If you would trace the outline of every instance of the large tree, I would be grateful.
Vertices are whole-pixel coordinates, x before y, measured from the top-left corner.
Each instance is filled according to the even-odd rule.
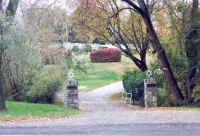
[[[159,39],[152,22],[149,11],[149,8],[147,4],[148,0],[137,0],[137,2],[132,0],[120,0],[126,2],[129,6],[133,10],[139,14],[143,19],[149,32],[150,37],[152,42],[152,45],[154,49],[157,53],[158,58],[163,68],[164,66],[165,70],[164,72],[168,81],[170,85],[173,90],[173,92],[176,98],[181,101],[184,100],[184,97],[182,93],[181,94],[181,90],[178,85],[175,77],[172,70],[169,62],[166,55],[165,51],[162,46]]]
[[[5,79],[4,81],[3,69],[4,71],[3,66],[4,65],[3,58],[4,54],[7,47],[7,45],[2,41],[4,41],[4,37],[5,31],[4,24],[3,26],[1,22],[0,27],[0,39],[1,37],[0,42],[1,40],[0,45],[0,111],[6,110],[6,108],[4,96],[4,90],[5,92],[4,83]],[[10,17],[8,18],[13,19],[16,13],[19,2],[19,0],[9,0],[8,6],[7,6],[5,10],[4,9],[3,0],[0,0],[0,9],[1,19],[4,18]]]
[[[118,4],[117,0],[93,0],[95,1],[87,0],[81,0],[79,5],[72,15],[73,20],[75,20],[76,24],[76,30],[80,34],[84,36],[88,35],[93,39],[102,39],[114,45],[122,51],[126,56],[130,58],[137,67],[142,71],[147,70],[146,58],[147,50],[149,47],[150,42],[149,35],[148,31],[141,17],[132,10],[124,7]],[[152,8],[154,5],[149,1],[148,6]],[[126,10],[123,13],[122,9]],[[123,17],[126,16],[126,18]]]
[[[30,38],[34,37],[34,41],[36,45],[47,45],[44,47],[39,46],[42,48],[47,48],[48,45],[52,43],[58,43],[63,44],[67,39],[67,33],[68,23],[66,11],[62,9],[56,8],[57,7],[53,8],[49,7],[49,5],[45,5],[41,6],[36,6],[32,7],[26,11],[26,15],[25,13],[24,18],[25,27]]]
[[[182,101],[185,99],[177,83],[177,81],[174,75],[165,52],[160,41],[156,32],[149,14],[149,9],[147,4],[148,0],[139,0],[135,1],[131,0],[120,0],[127,3],[129,7],[140,15],[141,15],[144,21],[149,32],[154,50],[157,52],[158,58],[160,61],[162,66],[166,69],[165,72],[166,77],[172,89],[174,94],[178,100]],[[188,71],[187,93],[188,91],[187,97],[191,97],[191,90],[194,86],[193,82],[192,81],[196,73],[198,59],[197,61],[198,52],[197,54],[197,49],[198,43],[197,43],[199,35],[199,27],[198,22],[199,24],[198,13],[198,4],[199,6],[198,0],[193,0],[193,4],[190,17],[191,21],[190,29],[188,30],[188,34],[186,37],[186,41],[188,41],[186,44],[187,46],[186,50],[188,59],[191,63],[189,63],[188,69],[189,73]]]

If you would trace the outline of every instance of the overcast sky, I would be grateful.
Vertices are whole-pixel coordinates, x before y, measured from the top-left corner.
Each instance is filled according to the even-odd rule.
[[[77,1],[78,0],[20,0],[20,4],[18,10],[18,16],[22,14],[21,13],[26,11],[26,10],[32,6],[41,6],[45,4],[48,5],[46,4],[53,6],[59,7],[63,9],[66,9],[66,13],[69,14],[75,9],[75,5]]]
[[[75,9],[75,5],[78,0],[20,0],[20,2],[17,12],[16,18],[18,21],[22,23],[22,17],[23,15],[26,11],[28,9],[32,6],[41,6],[45,4],[45,5],[49,4],[48,5],[59,7],[66,10],[66,12],[68,15]],[[3,0],[4,2],[5,8],[6,6],[7,5],[9,0]]]

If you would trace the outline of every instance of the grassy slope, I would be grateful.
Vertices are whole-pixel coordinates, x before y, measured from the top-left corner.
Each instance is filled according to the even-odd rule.
[[[0,120],[4,118],[17,117],[23,117],[27,118],[34,117],[61,117],[68,116],[72,115],[79,114],[79,111],[70,109],[69,108],[65,108],[61,105],[57,105],[43,104],[36,104],[20,102],[13,102],[10,101],[6,102],[6,103],[8,111],[6,112],[0,112]]]

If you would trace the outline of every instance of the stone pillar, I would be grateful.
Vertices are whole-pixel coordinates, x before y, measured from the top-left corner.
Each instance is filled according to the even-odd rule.
[[[78,92],[78,82],[77,80],[73,80],[71,79],[66,81],[66,85],[65,89],[66,91],[64,101],[65,106],[69,108],[78,109],[79,109],[79,105]]]
[[[144,79],[144,97],[145,107],[157,107],[157,88],[155,79],[151,78],[146,78],[148,79]]]

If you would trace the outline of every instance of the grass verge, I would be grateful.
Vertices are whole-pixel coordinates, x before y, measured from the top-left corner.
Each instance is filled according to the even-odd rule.
[[[0,120],[5,119],[16,118],[18,117],[23,118],[29,118],[33,117],[40,118],[45,117],[54,118],[70,116],[75,115],[80,113],[79,111],[67,108],[65,108],[61,105],[39,104],[28,103],[20,102],[7,101],[6,103],[8,111],[4,112],[0,112]]]

